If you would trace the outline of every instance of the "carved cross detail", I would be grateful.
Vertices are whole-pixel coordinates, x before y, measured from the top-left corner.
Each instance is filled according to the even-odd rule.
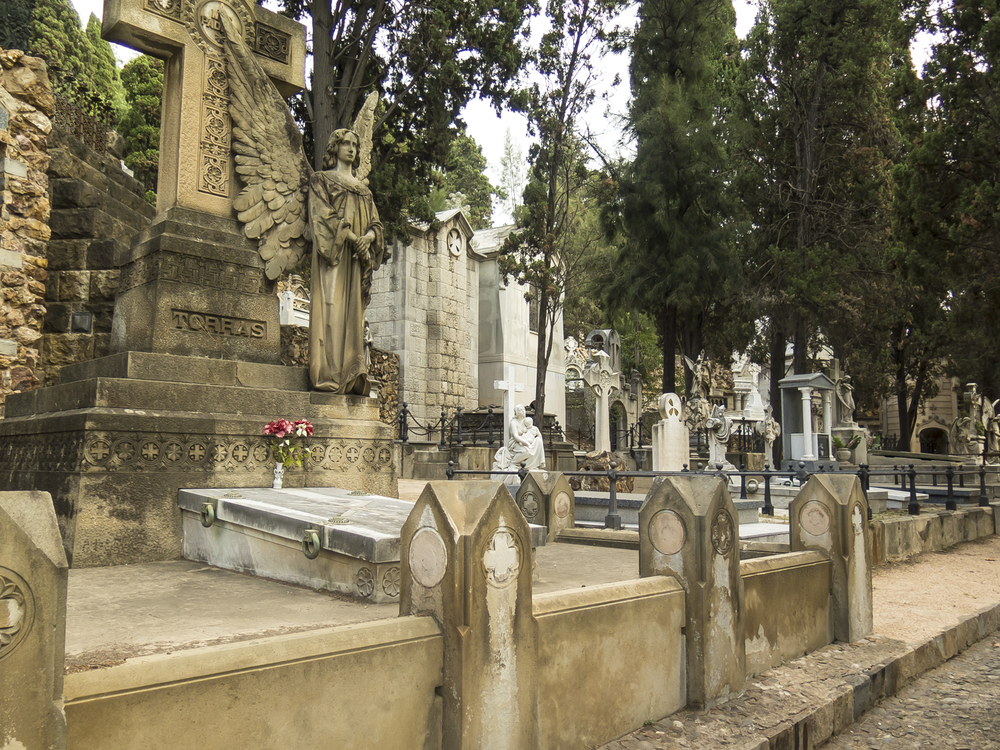
[[[491,583],[497,586],[506,586],[516,575],[520,567],[519,552],[510,532],[503,530],[497,530],[488,544],[484,554],[483,561],[487,579]]]

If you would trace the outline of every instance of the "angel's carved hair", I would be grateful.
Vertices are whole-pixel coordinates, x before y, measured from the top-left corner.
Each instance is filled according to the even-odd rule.
[[[337,152],[340,145],[348,135],[353,135],[359,147],[356,152],[354,163],[352,165],[352,172],[356,172],[360,164],[361,155],[360,152],[360,138],[357,133],[350,129],[343,128],[335,130],[332,134],[328,142],[324,156],[322,166],[324,170],[334,169],[337,164]]]

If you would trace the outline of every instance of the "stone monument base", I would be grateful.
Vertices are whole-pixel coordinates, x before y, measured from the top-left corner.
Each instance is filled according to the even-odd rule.
[[[59,385],[8,396],[0,431],[0,488],[51,492],[68,557],[74,568],[179,559],[182,551],[180,511],[177,506],[178,489],[194,487],[271,487],[275,464],[269,439],[262,435],[264,425],[275,418],[308,419],[316,427],[305,466],[285,471],[284,486],[333,486],[385,495],[397,495],[397,459],[392,427],[379,421],[377,400],[360,396],[341,396],[309,391],[305,369],[198,357],[128,352],[62,368]]]

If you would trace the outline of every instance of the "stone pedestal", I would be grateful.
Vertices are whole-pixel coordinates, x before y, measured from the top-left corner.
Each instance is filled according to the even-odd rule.
[[[566,477],[560,472],[539,470],[529,471],[517,491],[515,500],[529,524],[540,524],[546,526],[546,540],[552,542],[563,529],[572,529],[575,524],[575,494]]]
[[[838,641],[855,642],[871,634],[873,630],[872,597],[872,565],[866,503],[859,479],[852,475],[817,474],[812,476],[789,506],[791,552],[817,548],[827,554],[833,563],[832,586],[832,612],[834,636]]]
[[[528,525],[505,486],[497,482],[479,481],[471,482],[429,482],[402,529],[400,615],[431,615],[439,625],[444,636],[443,717],[442,747],[458,750],[488,747],[497,749],[526,750],[539,747],[536,664],[538,643],[537,626],[532,613],[531,574],[531,543]]]
[[[254,242],[247,239],[237,221],[176,207],[157,218],[153,225],[135,238],[125,258],[120,259],[121,274],[112,330],[111,349],[116,352],[139,351],[277,364],[280,360],[279,303]]]
[[[68,569],[50,496],[41,492],[1,492],[0,499],[0,631],[5,637],[0,642],[0,748],[39,748],[58,750],[66,746],[65,715],[63,709],[63,685]]]
[[[305,369],[208,358],[129,352],[62,368],[60,385],[10,396],[5,417],[0,423],[0,485],[16,489],[39,488],[52,494],[67,554],[74,568],[175,559],[181,557],[181,521],[176,499],[179,488],[270,487],[274,464],[270,441],[261,434],[265,423],[278,417],[309,419],[314,425],[313,451],[304,467],[285,473],[285,486],[333,486],[391,496],[397,491],[392,427],[378,421],[378,401],[366,397],[333,395],[309,391]]]
[[[662,394],[659,400],[660,421],[653,425],[653,471],[682,471],[685,464],[689,464],[689,431],[683,420],[683,406],[681,398],[675,393]]]
[[[655,480],[639,513],[640,576],[667,575],[676,577],[686,591],[687,695],[689,706],[710,707],[741,691],[745,682],[744,590],[739,568],[738,541],[738,517],[732,500],[723,481],[713,475],[659,477]]]

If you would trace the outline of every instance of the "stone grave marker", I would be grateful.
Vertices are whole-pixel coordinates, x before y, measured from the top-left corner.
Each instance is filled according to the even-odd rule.
[[[683,404],[681,399],[676,393],[666,393],[660,396],[658,406],[661,420],[653,425],[653,471],[681,471],[689,461],[689,431],[683,419]]]
[[[873,630],[871,549],[865,497],[858,477],[853,475],[818,474],[811,477],[789,506],[791,552],[817,548],[827,554],[833,563],[832,598],[834,636],[838,641],[855,642],[871,634]]]
[[[744,589],[739,567],[738,540],[738,518],[734,504],[724,482],[718,477],[706,475],[657,477],[639,511],[640,575],[644,577],[656,575],[674,576],[686,590],[687,694],[689,705],[711,707],[742,691],[745,681]]]
[[[65,715],[63,709],[63,685],[68,567],[51,498],[43,492],[0,492],[0,671],[0,747],[12,750],[16,748],[65,748]]]
[[[560,472],[534,470],[529,472],[519,487],[516,494],[516,503],[530,524],[541,524],[547,527],[546,538],[551,543],[563,529],[572,529],[575,525],[575,494],[566,477]]]
[[[595,412],[595,453],[611,452],[610,433],[610,397],[612,389],[621,389],[620,373],[614,370],[611,364],[611,357],[607,352],[600,350],[594,353],[593,358],[588,364],[583,374],[583,379],[596,397]]]
[[[443,730],[442,746],[457,749],[485,747],[514,750],[538,747],[536,655],[538,646],[537,626],[532,612],[531,577],[531,541],[528,525],[506,487],[496,482],[476,481],[468,482],[432,482],[427,485],[403,527],[401,534],[402,583],[400,597],[400,615],[431,615],[444,634]]]

